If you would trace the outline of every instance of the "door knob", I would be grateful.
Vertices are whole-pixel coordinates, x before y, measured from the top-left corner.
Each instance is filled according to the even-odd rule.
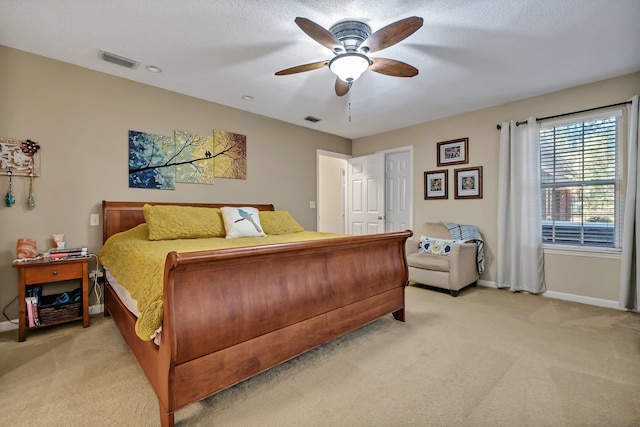
[[[379,216],[376,218],[379,220],[384,220],[385,218],[385,216],[383,215]]]

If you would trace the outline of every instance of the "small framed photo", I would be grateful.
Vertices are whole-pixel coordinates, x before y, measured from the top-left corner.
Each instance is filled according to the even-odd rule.
[[[477,167],[457,169],[454,170],[455,176],[455,193],[454,195],[455,199],[464,199],[481,198],[483,197],[482,182],[482,166]]]
[[[459,139],[441,142],[437,143],[437,166],[440,167],[457,164],[463,164],[468,163],[468,137]]]
[[[435,199],[448,199],[448,170],[436,170],[432,171],[424,172],[425,187],[424,200]]]

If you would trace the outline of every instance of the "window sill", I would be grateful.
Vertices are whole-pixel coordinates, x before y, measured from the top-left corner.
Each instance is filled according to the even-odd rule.
[[[622,255],[621,249],[614,249],[600,248],[590,247],[592,248],[563,245],[543,245],[544,254],[580,256],[587,257],[596,258],[617,259],[621,259]]]

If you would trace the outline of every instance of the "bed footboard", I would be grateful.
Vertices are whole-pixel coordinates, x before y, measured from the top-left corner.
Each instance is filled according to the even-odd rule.
[[[244,380],[386,315],[392,313],[399,320],[404,320],[404,293],[408,278],[405,250],[405,242],[412,232],[400,232],[233,249],[182,254],[170,253],[165,264],[163,334],[158,361],[158,394],[163,425],[172,425],[174,411]]]

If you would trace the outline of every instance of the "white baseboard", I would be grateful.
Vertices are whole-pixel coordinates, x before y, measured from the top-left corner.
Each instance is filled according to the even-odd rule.
[[[18,329],[18,319],[13,319],[9,321],[0,322],[0,333],[3,332]],[[92,315],[101,313],[105,310],[103,304],[89,306],[89,314]]]
[[[18,319],[12,319],[10,323],[9,321],[4,321],[0,323],[0,332],[3,332],[15,329],[19,328],[18,327]],[[15,323],[16,324],[12,323],[11,322],[15,322]]]
[[[496,284],[492,281],[482,280],[478,280],[477,283],[478,286],[489,287],[493,288],[497,288]]]
[[[596,306],[615,309],[624,311],[626,309],[620,308],[620,307],[617,301],[608,300],[584,296],[553,291],[547,291],[542,294],[542,296],[550,298],[574,302]],[[478,280],[478,286],[497,288],[496,283],[492,281]]]
[[[598,298],[584,296],[553,291],[545,291],[542,295],[549,298],[564,300],[574,302],[596,306],[615,309],[620,310],[626,310],[619,306],[618,301],[607,300]]]

